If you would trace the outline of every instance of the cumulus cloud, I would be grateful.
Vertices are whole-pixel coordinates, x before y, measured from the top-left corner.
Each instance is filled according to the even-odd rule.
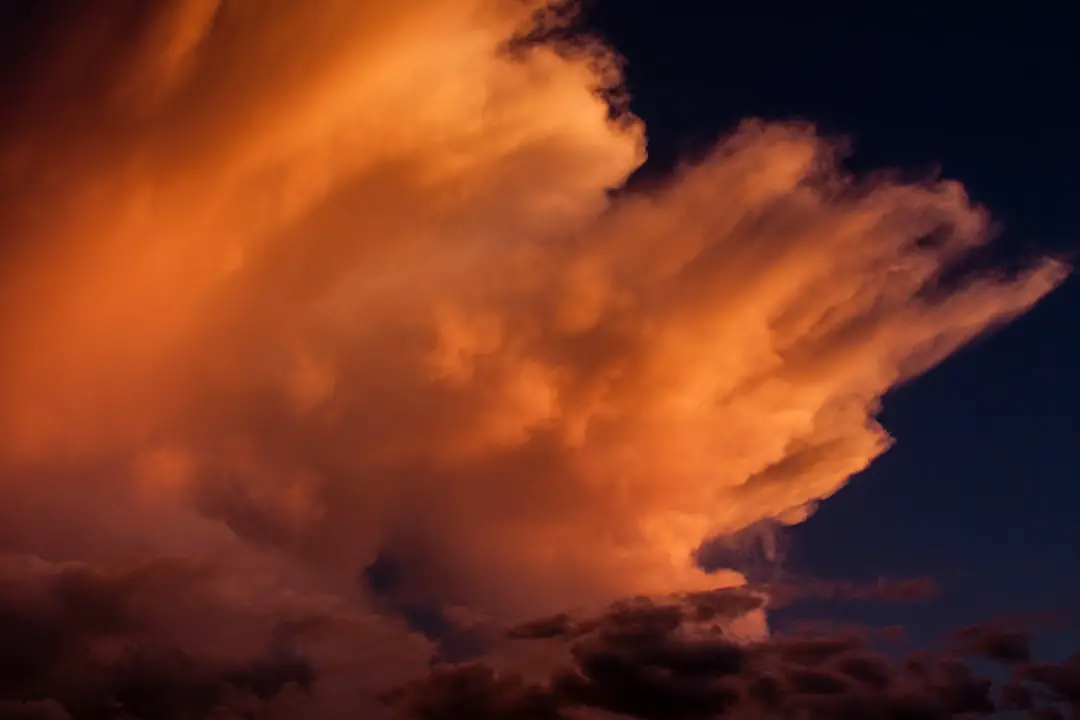
[[[628,595],[694,591],[744,581],[733,561],[703,572],[694,553],[708,537],[799,521],[889,446],[888,434],[874,419],[884,392],[928,369],[983,331],[1024,312],[1064,278],[1064,266],[1045,260],[1009,277],[956,271],[989,240],[988,216],[952,181],[849,176],[841,167],[840,146],[805,125],[747,121],[702,159],[645,191],[625,187],[646,156],[645,127],[625,109],[617,57],[599,41],[550,32],[574,12],[572,3],[417,0],[390,3],[349,0],[107,0],[101,3],[9,3],[0,135],[0,477],[0,550],[112,571],[117,563],[181,556],[263,568],[300,594],[328,595],[362,610],[437,607],[515,620]],[[371,601],[356,579],[384,555],[403,568],[390,599]],[[400,643],[423,642],[399,627]]]

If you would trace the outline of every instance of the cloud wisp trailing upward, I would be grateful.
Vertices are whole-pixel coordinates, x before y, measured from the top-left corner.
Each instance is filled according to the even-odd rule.
[[[356,576],[385,552],[405,569],[394,595],[401,603],[466,608],[511,620],[629,595],[692,591],[742,582],[736,572],[706,574],[693,556],[702,540],[771,522],[797,523],[888,447],[890,438],[874,419],[886,391],[935,365],[984,330],[1023,313],[1063,279],[1065,267],[1045,260],[1012,277],[950,273],[989,240],[988,218],[955,181],[852,177],[841,168],[839,147],[806,125],[747,121],[702,158],[645,191],[623,187],[646,157],[646,128],[619,103],[619,59],[597,40],[546,39],[559,14],[544,2],[292,0],[110,0],[102,5],[13,3],[19,22],[0,102],[13,110],[0,121],[0,329],[7,349],[0,361],[0,550],[97,568],[177,556],[258,568],[305,597],[329,597],[369,610]]]

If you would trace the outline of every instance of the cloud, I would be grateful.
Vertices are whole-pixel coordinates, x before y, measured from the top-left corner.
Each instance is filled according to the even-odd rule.
[[[985,623],[958,629],[953,636],[954,641],[962,651],[1001,662],[1027,662],[1031,660],[1030,638],[1024,630],[1012,629],[997,624]]]
[[[890,439],[873,419],[885,391],[936,363],[986,328],[1021,313],[1062,280],[1063,267],[1046,261],[1013,278],[968,277],[942,285],[937,278],[988,240],[987,217],[953,181],[849,177],[838,166],[837,148],[805,125],[747,122],[704,159],[649,192],[610,195],[644,159],[643,127],[626,113],[613,117],[600,92],[617,82],[617,62],[598,43],[508,45],[540,5],[418,1],[396,5],[361,3],[128,3],[116,1],[117,14],[43,26],[44,44],[9,98],[18,107],[4,140],[3,208],[8,219],[4,331],[14,349],[0,369],[2,458],[9,487],[34,474],[60,498],[84,493],[82,477],[160,515],[192,514],[138,530],[93,499],[87,526],[122,525],[137,545],[224,534],[293,554],[344,578],[388,550],[409,567],[409,593],[520,614],[633,593],[702,588],[739,579],[704,575],[691,560],[700,541],[769,520],[795,522],[885,450]]]
[[[14,720],[70,720],[71,716],[61,705],[54,700],[41,701],[21,702],[0,701],[0,716]]]
[[[0,265],[0,552],[83,566],[86,579],[167,558],[231,568],[226,585],[251,605],[243,612],[176,592],[158,597],[184,621],[149,623],[154,648],[199,646],[231,617],[258,617],[283,594],[332,600],[356,643],[401,647],[387,669],[447,651],[446,634],[581,607],[599,607],[621,596],[701,591],[745,581],[738,542],[705,573],[694,556],[705,540],[800,521],[890,445],[875,417],[885,392],[941,361],[980,333],[1024,312],[1062,281],[1067,269],[1048,259],[1008,277],[957,270],[989,241],[988,217],[953,180],[849,176],[838,145],[806,124],[747,121],[703,157],[646,190],[625,184],[646,159],[646,128],[627,111],[616,55],[596,39],[567,37],[549,3],[479,1],[107,0],[104,5],[14,3],[2,43],[10,55],[0,92]],[[174,680],[216,687],[253,684],[195,658],[195,675],[162,661]],[[356,580],[382,556],[402,568],[391,596],[373,597]],[[82,623],[131,622],[127,614],[73,618],[64,611],[40,621],[82,638]],[[322,670],[338,660],[318,661],[316,695],[351,692]],[[741,622],[744,636],[765,635],[763,609]],[[73,662],[83,649],[62,645],[42,663]],[[54,712],[47,699],[15,699],[21,712]],[[238,642],[233,662],[246,663],[264,649]]]
[[[307,692],[315,679],[313,667],[285,642],[281,633],[267,633],[265,648],[251,647],[220,621],[224,603],[212,604],[206,594],[204,570],[181,563],[162,562],[120,574],[107,574],[80,565],[54,566],[28,558],[5,558],[4,577],[0,587],[0,632],[3,648],[0,664],[0,697],[16,717],[64,717],[63,711],[77,717],[124,712],[140,717],[204,717],[219,707],[251,705],[272,701],[290,685]],[[213,645],[192,639],[211,631],[215,634]],[[252,621],[239,612],[238,619]]]
[[[1074,654],[1066,662],[1058,664],[1046,663],[1036,663],[1022,670],[1022,677],[1043,685],[1049,689],[1054,695],[1070,705],[1074,712],[1080,708],[1080,654]]]
[[[511,631],[517,638],[557,639],[568,646],[570,660],[546,678],[531,678],[511,672],[499,672],[482,662],[437,667],[425,678],[387,694],[385,701],[401,710],[404,717],[446,718],[467,717],[491,719],[527,717],[549,718],[610,717],[665,720],[708,717],[905,718],[985,717],[1001,710],[1028,710],[1036,717],[1052,717],[1062,706],[1077,703],[1072,683],[1075,658],[1060,664],[1022,662],[1018,680],[997,683],[979,675],[948,652],[923,652],[902,660],[872,649],[865,640],[852,635],[778,636],[749,643],[735,641],[718,626],[701,625],[702,608],[726,607],[732,617],[747,611],[744,590],[725,590],[673,599],[645,600],[616,604],[597,616],[585,619],[559,618],[533,622]]]
[[[426,642],[336,597],[305,592],[299,583],[284,584],[275,576],[254,577],[252,566],[238,567],[185,560],[155,560],[105,568],[79,563],[51,563],[34,557],[5,555],[0,565],[0,706],[13,717],[49,717],[61,710],[76,719],[94,717],[210,717],[228,710],[244,717],[292,716],[298,709],[319,712],[328,705],[335,710],[373,711],[362,699],[385,684],[404,680],[431,653]],[[339,705],[343,679],[353,687],[352,705]]]

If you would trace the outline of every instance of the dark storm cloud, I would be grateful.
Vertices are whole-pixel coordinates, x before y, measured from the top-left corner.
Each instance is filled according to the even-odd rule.
[[[985,716],[1004,710],[1023,710],[1035,717],[1052,717],[1058,707],[1077,703],[1079,657],[1060,664],[1019,662],[1016,679],[998,683],[980,675],[949,652],[920,652],[902,660],[875,651],[856,635],[785,636],[748,643],[735,642],[720,629],[699,623],[701,606],[719,602],[732,612],[742,612],[743,593],[724,591],[673,601],[635,600],[616,604],[599,616],[579,619],[565,614],[515,627],[512,631],[517,638],[558,639],[568,648],[570,661],[543,679],[499,672],[480,663],[435,668],[429,677],[386,697],[407,718],[574,718],[585,710],[644,720],[693,720],[716,717],[751,718],[805,718],[827,720],[925,720]],[[1021,655],[1019,638],[1005,640],[988,626],[960,630],[955,636],[993,658],[1013,662]],[[996,649],[995,642],[1007,643],[1009,650]]]
[[[1039,663],[1032,664],[1019,670],[1020,676],[1040,684],[1048,689],[1056,696],[1069,703],[1073,708],[1074,712],[1080,712],[1080,652],[1069,657],[1067,661],[1059,664]]]
[[[307,693],[316,681],[314,668],[291,642],[285,621],[257,623],[256,633],[242,642],[223,625],[193,631],[186,623],[251,622],[241,611],[215,606],[208,586],[214,581],[212,571],[185,563],[163,561],[108,573],[80,564],[56,566],[30,558],[6,558],[0,585],[0,696],[4,717],[70,717],[199,718],[232,708],[254,712],[271,703],[288,687]],[[191,640],[209,629],[221,633],[216,644]]]
[[[1031,660],[1031,640],[1028,632],[995,623],[981,623],[956,630],[952,633],[951,638],[958,651],[1000,662],[1011,663],[1022,663]]]

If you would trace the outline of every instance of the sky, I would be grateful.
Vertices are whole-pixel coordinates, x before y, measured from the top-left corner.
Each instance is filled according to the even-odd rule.
[[[1070,559],[1080,540],[1075,514],[1076,287],[1070,271],[1076,236],[1077,111],[1065,92],[1077,68],[1067,20],[1038,13],[828,16],[699,9],[677,3],[414,0],[393,4],[352,0],[110,0],[97,4],[10,1],[0,9],[0,322],[0,716],[16,718],[459,718],[941,717],[1011,708],[1045,717],[1080,702],[1080,656],[1062,623],[1079,599]],[[981,663],[1003,664],[983,681]]]

